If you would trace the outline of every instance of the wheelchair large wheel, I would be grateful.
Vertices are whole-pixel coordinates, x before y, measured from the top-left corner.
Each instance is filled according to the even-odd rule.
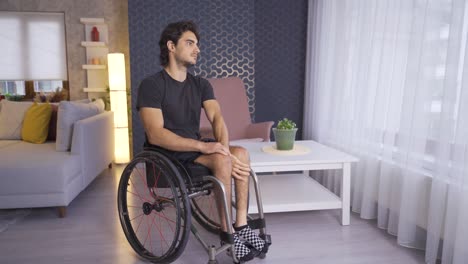
[[[154,263],[170,263],[181,255],[188,241],[191,222],[191,212],[186,188],[177,170],[165,157],[158,153],[144,152],[133,159],[124,170],[121,177],[118,190],[118,207],[120,221],[127,240],[138,255]]]
[[[221,230],[220,219],[217,208],[216,203],[216,199],[214,191],[211,189],[208,195],[204,195],[197,197],[191,199],[191,209],[193,218],[202,226],[208,231],[215,234],[219,234]]]

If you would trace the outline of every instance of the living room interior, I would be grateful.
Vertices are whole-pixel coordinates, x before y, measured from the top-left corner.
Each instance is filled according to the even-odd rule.
[[[468,263],[466,247],[468,240],[468,174],[467,170],[468,114],[467,64],[468,4],[466,0],[435,1],[397,0],[380,1],[274,0],[198,1],[92,0],[17,0],[0,2],[0,50],[2,61],[0,68],[0,200],[0,263],[149,263],[138,255],[128,242],[120,223],[117,195],[120,178],[129,161],[143,150],[144,130],[134,105],[140,82],[149,75],[161,70],[158,44],[161,32],[169,22],[191,19],[199,26],[201,55],[191,72],[214,81],[234,76],[242,81],[251,123],[274,122],[274,128],[283,117],[293,120],[297,127],[295,146],[308,147],[309,152],[328,149],[349,155],[344,167],[305,167],[304,174],[338,198],[336,207],[307,209],[302,203],[284,205],[265,201],[266,227],[273,240],[266,259],[253,259],[250,263],[454,263]],[[173,263],[207,263],[207,254],[192,235],[184,251]],[[271,190],[272,196],[294,196],[294,192],[281,191],[294,180],[281,171],[303,170],[277,167],[273,174],[286,183]],[[219,246],[218,237],[200,228],[201,235],[210,243]],[[218,263],[232,263],[231,257],[223,253],[217,256]],[[260,179],[268,172],[252,160]],[[310,145],[304,141],[315,141],[320,145]],[[275,137],[271,131],[270,139],[274,145]]]

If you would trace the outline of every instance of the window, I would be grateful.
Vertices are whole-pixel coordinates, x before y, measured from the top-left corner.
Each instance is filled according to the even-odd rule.
[[[30,80],[34,81],[34,90],[47,92],[54,91],[58,87],[62,87],[61,80],[67,80],[65,33],[64,13],[15,12],[8,12],[0,11],[0,58],[2,58],[0,65],[0,92],[3,94],[8,93],[25,94],[25,81]]]
[[[17,94],[24,95],[25,93],[25,82],[23,81],[0,81],[0,94]]]
[[[58,88],[59,90],[63,88],[63,84],[62,80],[47,80],[45,81],[34,81],[34,91],[37,92],[42,92],[44,93],[55,92]]]

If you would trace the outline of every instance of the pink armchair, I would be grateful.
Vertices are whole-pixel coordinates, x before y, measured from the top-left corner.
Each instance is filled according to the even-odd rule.
[[[227,77],[229,78],[209,79],[208,80],[213,87],[215,96],[221,107],[224,119],[228,129],[230,140],[240,140],[265,141],[270,141],[270,135],[271,127],[275,123],[271,121],[258,123],[252,123],[249,111],[247,97],[244,85],[242,81],[239,77]],[[208,137],[213,138],[211,126],[205,115],[204,111],[202,111],[201,118],[201,127],[200,132],[203,137]]]

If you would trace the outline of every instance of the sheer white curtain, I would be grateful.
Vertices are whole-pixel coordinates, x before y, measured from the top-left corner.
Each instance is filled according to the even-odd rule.
[[[353,168],[352,191],[352,210],[359,213],[362,218],[377,219],[378,227],[387,229],[390,234],[396,235],[399,245],[426,250],[426,263],[435,263],[438,258],[444,263],[468,263],[468,167],[468,55],[467,48],[468,20],[468,5],[465,0],[367,0],[311,0],[309,6],[309,23],[305,97],[304,136],[343,150],[359,157],[361,161]],[[339,191],[339,182],[333,174],[315,176],[334,191]]]

